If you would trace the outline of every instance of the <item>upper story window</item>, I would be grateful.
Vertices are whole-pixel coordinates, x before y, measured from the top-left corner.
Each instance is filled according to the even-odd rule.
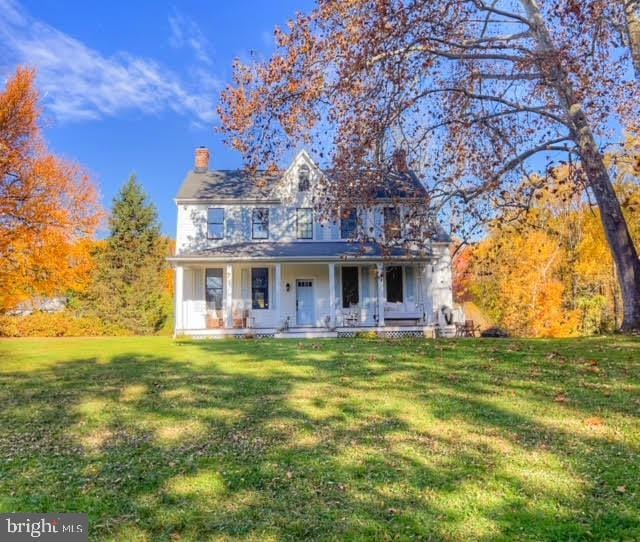
[[[356,237],[357,229],[357,212],[356,208],[349,208],[341,210],[341,216],[340,229],[341,239],[351,239]]]
[[[269,208],[254,208],[252,211],[252,239],[268,239],[269,235]]]
[[[298,208],[296,214],[296,230],[298,239],[313,239],[313,209],[309,208]]]
[[[298,169],[298,192],[307,192],[310,188],[310,168],[306,165],[301,165]]]
[[[207,235],[208,239],[224,239],[224,208],[209,208],[207,216]]]
[[[385,237],[388,239],[397,239],[401,237],[401,227],[399,211],[396,207],[384,207],[384,225]]]

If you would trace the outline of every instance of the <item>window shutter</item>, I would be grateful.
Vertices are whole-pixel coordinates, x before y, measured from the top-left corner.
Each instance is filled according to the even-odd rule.
[[[276,309],[275,288],[275,267],[268,267],[268,297],[269,309]]]
[[[379,208],[373,208],[374,238],[378,239],[382,238],[383,225],[383,221],[382,210]]]
[[[407,301],[415,304],[416,300],[415,291],[415,268],[411,266],[405,266],[406,293]]]
[[[252,208],[241,208],[242,218],[242,225],[243,237],[247,240],[251,240],[251,218]]]
[[[370,298],[369,267],[361,267],[361,281],[362,295],[361,306],[368,309],[369,302]]]
[[[283,225],[283,236],[287,239],[296,239],[296,208],[288,208],[283,211],[284,224]]]
[[[241,271],[241,293],[243,304],[245,308],[250,308],[251,304],[251,300],[250,279],[249,269],[243,268]]]
[[[236,232],[236,214],[237,210],[233,207],[229,207],[224,210],[224,231],[223,238],[226,239],[235,240]]]
[[[330,226],[331,230],[330,237],[331,240],[339,240],[340,238],[340,223],[338,219],[337,219],[330,221]]]
[[[279,241],[282,237],[283,224],[282,209],[275,207],[271,207],[269,210],[269,240]]]

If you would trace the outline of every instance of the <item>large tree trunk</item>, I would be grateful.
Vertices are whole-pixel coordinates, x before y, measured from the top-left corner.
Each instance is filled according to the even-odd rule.
[[[574,141],[579,149],[583,165],[600,211],[600,215],[617,270],[622,294],[624,315],[622,326],[623,331],[640,330],[640,261],[612,183],[582,105],[576,98],[574,90],[567,73],[559,62],[553,60],[559,58],[552,39],[536,0],[520,0],[527,12],[532,24],[532,32],[538,44],[541,61],[547,64],[547,70],[541,70],[549,75],[547,83],[555,89],[572,127]]]
[[[624,4],[627,32],[636,78],[640,80],[640,0],[623,0]]]

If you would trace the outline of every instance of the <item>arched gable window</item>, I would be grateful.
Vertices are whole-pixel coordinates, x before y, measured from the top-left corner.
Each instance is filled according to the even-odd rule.
[[[310,188],[310,168],[306,165],[301,165],[298,169],[298,192],[307,192]]]

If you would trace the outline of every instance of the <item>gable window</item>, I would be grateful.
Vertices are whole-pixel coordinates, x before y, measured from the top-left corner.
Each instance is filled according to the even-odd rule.
[[[384,207],[384,221],[385,237],[388,239],[397,239],[401,237],[401,231],[400,218],[398,210],[396,207]]]
[[[298,239],[313,239],[313,210],[310,208],[298,208],[296,212],[296,230]]]
[[[252,239],[268,239],[269,235],[269,208],[254,208],[252,211]]]
[[[307,192],[310,188],[310,168],[306,165],[301,165],[298,169],[298,192]]]
[[[403,302],[403,275],[401,266],[390,266],[386,268],[386,298],[389,303],[399,303]]]
[[[255,309],[269,309],[269,270],[266,268],[251,268],[251,286],[252,308]]]
[[[358,267],[342,267],[342,308],[348,308],[358,304],[359,300],[359,292]]]
[[[207,215],[207,235],[208,239],[224,239],[224,208],[209,208]]]
[[[205,290],[207,310],[218,310],[222,309],[223,297],[223,270],[220,268],[212,268],[206,269],[205,280]]]
[[[349,208],[347,209],[343,209],[341,213],[341,221],[340,225],[341,239],[352,239],[356,237],[357,227],[357,212],[356,208]]]

